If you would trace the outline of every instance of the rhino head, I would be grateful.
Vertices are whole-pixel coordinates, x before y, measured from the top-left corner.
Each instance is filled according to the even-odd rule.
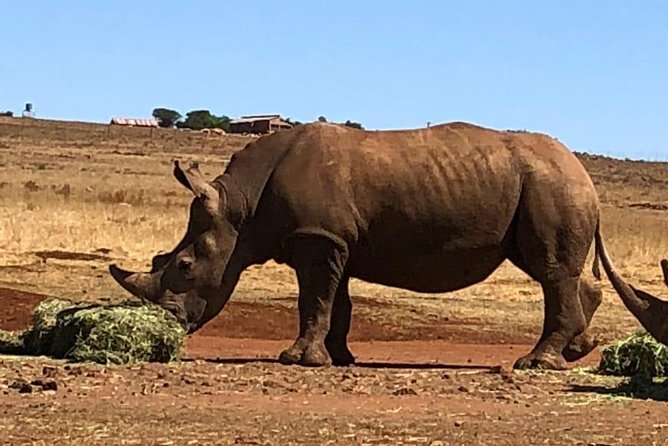
[[[221,310],[229,298],[238,280],[242,268],[230,263],[238,238],[237,223],[232,208],[229,204],[230,191],[223,181],[207,182],[195,162],[184,171],[176,160],[173,173],[177,180],[195,195],[190,207],[189,221],[186,232],[182,239],[170,253],[155,256],[152,261],[152,269],[148,272],[133,272],[124,270],[113,264],[108,268],[112,277],[126,290],[135,296],[158,304],[175,315],[187,331],[191,333],[199,328]]]

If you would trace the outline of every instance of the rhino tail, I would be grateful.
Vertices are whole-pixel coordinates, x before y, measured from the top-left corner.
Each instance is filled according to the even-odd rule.
[[[627,283],[618,273],[613,265],[602,238],[599,225],[597,225],[595,237],[595,258],[600,259],[603,269],[616,292],[627,308],[653,337],[664,344],[668,344],[668,302],[662,300]],[[665,264],[664,277],[667,282],[668,263],[662,262],[662,270]],[[595,276],[598,268],[594,265],[593,270]]]
[[[600,267],[600,258],[603,247],[602,244],[602,240],[600,234],[600,217],[597,222],[595,235],[594,252],[594,257],[592,267],[592,272],[597,281],[600,281],[602,277]]]

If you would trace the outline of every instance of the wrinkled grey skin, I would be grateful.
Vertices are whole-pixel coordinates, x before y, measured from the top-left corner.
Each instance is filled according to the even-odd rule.
[[[229,299],[243,269],[272,259],[295,269],[299,288],[299,329],[297,339],[279,358],[282,363],[316,366],[354,363],[347,342],[352,304],[348,292],[349,278],[426,293],[439,293],[462,289],[486,279],[506,258],[542,285],[545,304],[544,329],[533,351],[517,360],[515,368],[537,367],[559,369],[589,353],[597,345],[586,329],[601,299],[601,292],[581,277],[587,255],[599,227],[599,202],[591,179],[576,157],[555,139],[535,133],[495,131],[463,123],[452,123],[419,130],[370,132],[328,124],[309,124],[260,138],[235,155],[223,174],[209,183],[194,165],[185,171],[175,163],[174,176],[193,193],[189,225],[184,238],[171,253],[155,257],[150,273],[133,273],[111,266],[111,275],[131,294],[157,302],[174,313],[192,333],[218,314]]]

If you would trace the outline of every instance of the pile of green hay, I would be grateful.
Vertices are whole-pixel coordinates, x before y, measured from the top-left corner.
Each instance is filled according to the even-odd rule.
[[[8,332],[0,329],[0,353],[5,354],[17,355],[25,352],[24,342],[21,337],[21,333]]]
[[[654,339],[650,334],[643,330],[638,330],[627,338],[609,345],[602,349],[598,372],[602,374],[622,376],[664,377],[668,372],[668,347]]]
[[[57,299],[46,299],[35,309],[33,317],[33,327],[23,332],[4,332],[0,330],[0,353],[11,354],[43,355],[79,362],[94,362],[102,364],[128,364],[140,362],[167,362],[180,359],[182,346],[186,333],[173,315],[156,305],[131,302],[108,306],[79,304],[69,301]]]

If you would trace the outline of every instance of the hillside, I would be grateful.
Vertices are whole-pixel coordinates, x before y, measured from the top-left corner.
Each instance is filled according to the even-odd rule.
[[[156,252],[170,249],[182,236],[187,220],[187,207],[192,197],[172,178],[172,159],[200,161],[202,171],[211,178],[222,171],[233,153],[253,139],[237,135],[209,136],[199,132],[159,129],[118,127],[99,124],[4,118],[0,120],[0,286],[84,299],[122,299],[126,294],[112,282],[105,269],[111,260],[133,269],[145,269]],[[380,326],[375,336],[410,338],[418,336],[458,336],[482,338],[533,339],[540,328],[542,312],[538,286],[507,263],[484,283],[445,296],[421,295],[355,281],[352,292],[358,296],[358,317],[370,319],[370,326]],[[665,292],[657,262],[668,253],[668,163],[629,161],[579,153],[579,157],[591,175],[603,202],[603,232],[614,259],[622,274],[634,283],[659,296]],[[292,271],[272,263],[246,271],[234,301],[293,307],[296,288]],[[606,298],[594,321],[594,330],[607,338],[625,333],[637,325],[605,281]],[[434,327],[442,317],[452,322]],[[528,316],[518,321],[518,311]],[[384,302],[380,309],[374,306],[377,301]]]
[[[94,123],[51,120],[0,117],[0,148],[10,148],[17,145],[35,148],[56,147],[67,149],[83,149],[92,147],[103,148],[112,148],[125,151],[144,151],[159,150],[163,152],[182,153],[198,152],[202,153],[215,152],[232,152],[240,149],[252,138],[238,135],[210,135],[197,131],[156,128],[131,127]]]

